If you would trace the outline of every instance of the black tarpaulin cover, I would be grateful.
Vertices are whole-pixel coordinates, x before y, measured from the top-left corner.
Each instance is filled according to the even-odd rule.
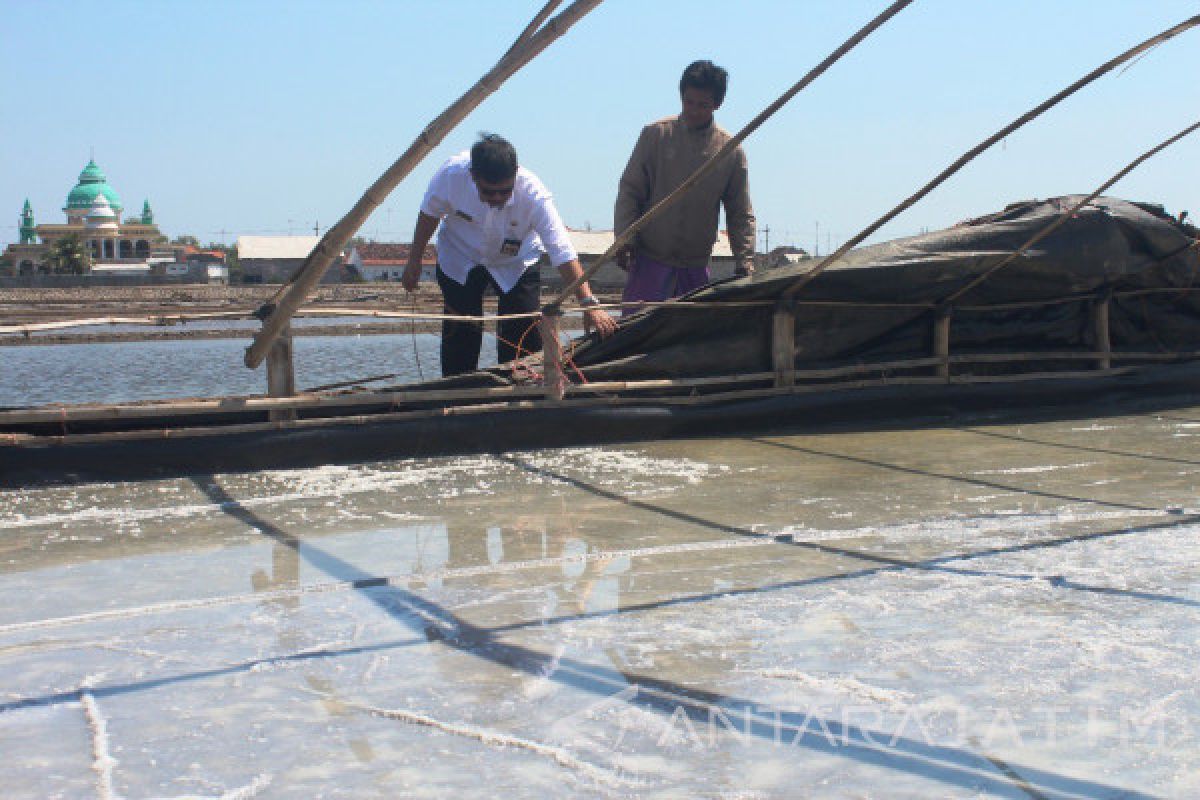
[[[1200,291],[1122,295],[1126,291],[1200,286],[1200,259],[1195,228],[1175,220],[1159,206],[1100,197],[1082,209],[1053,233],[955,302],[951,334],[952,353],[1087,351],[1092,347],[1089,308],[1095,297],[1115,291],[1109,315],[1113,351],[1168,353],[1200,349]],[[855,250],[803,288],[796,316],[797,367],[801,369],[849,363],[868,363],[930,356],[932,343],[932,310],[925,308],[880,308],[865,304],[937,304],[995,265],[1082,199],[1081,195],[1012,204],[1003,210],[944,230]],[[721,309],[721,303],[774,300],[817,262],[813,261],[709,286],[688,295],[687,300],[718,305],[701,311],[660,307],[628,319],[608,341],[589,340],[577,348],[572,360],[588,381],[699,377],[771,371],[772,307]],[[1071,302],[1024,308],[982,309],[978,307],[1071,298]],[[974,372],[1010,370],[1010,366],[972,366]],[[864,305],[806,305],[818,301]],[[498,367],[489,377],[504,377],[508,371]]]

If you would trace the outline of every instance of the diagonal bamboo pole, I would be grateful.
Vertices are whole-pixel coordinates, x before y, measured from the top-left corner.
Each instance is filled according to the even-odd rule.
[[[533,34],[540,29],[543,24],[557,7],[561,5],[562,0],[549,0],[542,9],[529,23],[505,53],[501,60],[510,58],[524,47]],[[297,269],[280,287],[267,302],[263,307],[272,307],[304,271]]]
[[[1191,18],[1147,40],[1105,63],[1013,122],[966,153],[914,194],[848,241],[781,293],[778,304],[782,307],[790,305],[801,289],[809,283],[828,267],[880,228],[917,202],[982,152],[1052,107],[1113,69],[1176,35],[1200,24],[1200,15]]]
[[[334,259],[375,209],[379,207],[390,193],[456,125],[495,91],[501,84],[565,33],[570,27],[600,4],[601,0],[576,0],[561,13],[549,20],[532,35],[528,25],[511,49],[473,86],[424,129],[410,147],[366,192],[350,211],[336,224],[330,228],[305,261],[291,285],[283,292],[274,306],[266,306],[263,310],[269,312],[245,356],[245,366],[257,368],[276,339],[288,324],[291,317],[305,300]],[[552,12],[562,0],[550,0],[535,18],[534,23]]]
[[[715,154],[695,171],[678,187],[645,213],[619,236],[615,238],[613,244],[578,278],[562,290],[554,300],[545,306],[545,313],[556,314],[563,301],[602,266],[611,260],[618,251],[629,243],[645,226],[689,191],[697,183],[770,117],[842,57],[877,29],[910,4],[914,0],[898,0],[856,33],[757,116]]]
[[[549,0],[543,8],[529,23],[502,58],[509,58],[524,45],[541,27],[550,16],[561,4],[561,0]]]
[[[1027,252],[1032,247],[1063,225],[1078,212],[1143,163],[1178,141],[1200,128],[1200,120],[1139,156],[1081,201],[1066,211],[1062,212],[1055,221],[1040,230],[1013,252],[940,302],[941,306],[949,305]]]

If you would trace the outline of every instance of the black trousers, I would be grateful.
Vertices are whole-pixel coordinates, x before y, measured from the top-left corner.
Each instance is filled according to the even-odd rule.
[[[486,268],[476,265],[468,274],[465,285],[461,285],[444,275],[439,266],[436,276],[443,295],[445,314],[483,317],[483,295],[490,286],[498,297],[498,314],[503,315],[538,311],[540,300],[540,273],[537,266],[529,268],[509,292],[502,292]],[[457,375],[477,369],[482,340],[482,323],[443,320],[440,354],[443,376]],[[499,363],[505,363],[517,357],[518,343],[522,355],[541,350],[542,342],[536,319],[500,320],[497,335],[497,358]]]

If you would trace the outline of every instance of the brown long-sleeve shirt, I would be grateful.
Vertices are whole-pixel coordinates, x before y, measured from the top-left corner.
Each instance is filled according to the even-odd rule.
[[[753,267],[755,240],[755,219],[749,194],[747,159],[740,145],[683,197],[637,234],[635,246],[656,260],[677,267],[702,267],[708,264],[717,235],[720,205],[724,205],[731,249],[739,266]],[[702,129],[689,129],[679,117],[669,117],[650,124],[643,129],[619,183],[613,228],[618,236],[646,211],[674,190],[732,137],[714,122]]]

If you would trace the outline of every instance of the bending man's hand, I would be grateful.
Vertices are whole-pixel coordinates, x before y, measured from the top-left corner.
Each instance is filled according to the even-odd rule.
[[[584,326],[585,332],[594,330],[603,338],[610,336],[617,330],[617,323],[607,312],[601,309],[592,309],[584,311]]]
[[[401,279],[402,286],[408,291],[412,292],[416,290],[421,276],[421,264],[408,264],[405,269]]]

